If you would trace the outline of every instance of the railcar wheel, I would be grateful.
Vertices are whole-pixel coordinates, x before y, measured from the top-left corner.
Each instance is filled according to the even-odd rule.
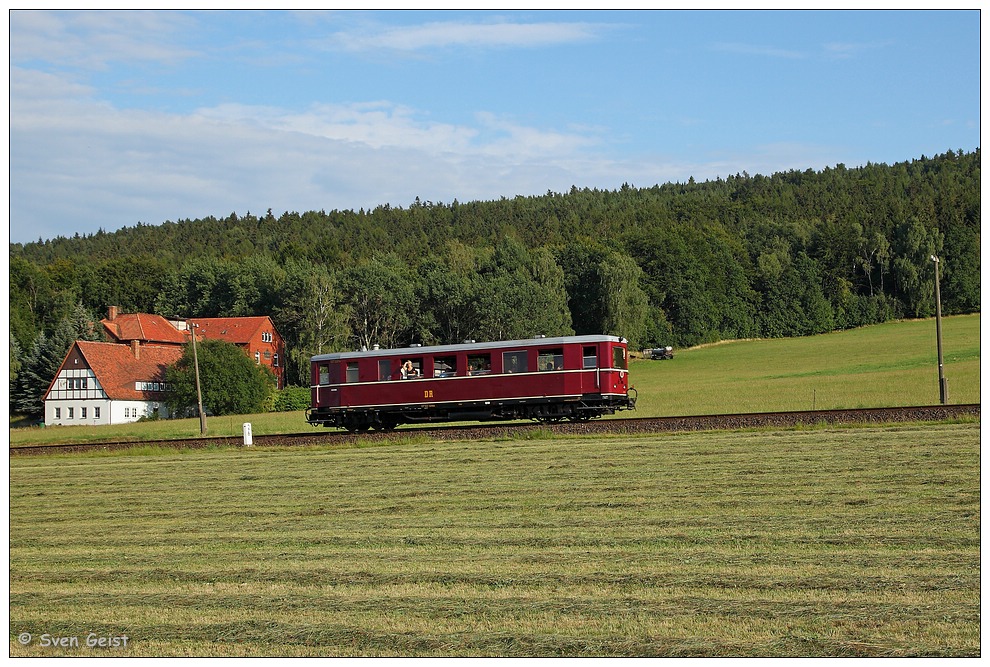
[[[371,426],[374,430],[384,432],[393,432],[397,425],[398,425],[396,419],[387,417],[375,421]]]
[[[351,433],[355,433],[367,431],[371,425],[363,416],[353,415],[345,418],[343,425],[346,430]]]

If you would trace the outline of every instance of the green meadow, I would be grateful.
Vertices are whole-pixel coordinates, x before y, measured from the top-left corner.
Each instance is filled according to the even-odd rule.
[[[321,447],[281,449],[245,448],[12,457],[9,466],[9,651],[12,656],[980,656],[980,431],[978,423],[627,436],[554,438],[531,434],[519,439],[437,443],[415,434],[381,444],[358,439]],[[107,647],[86,645],[104,638]]]
[[[662,361],[635,360],[630,366],[632,382],[639,392],[638,414],[644,416],[667,416],[925,405],[938,405],[939,396],[935,319],[900,321],[851,330],[801,338],[731,341],[699,348],[675,351],[675,359]],[[943,317],[943,357],[951,404],[980,403],[980,315]]]
[[[939,402],[935,322],[931,319],[904,321],[803,338],[734,341],[675,352],[675,359],[664,361],[631,360],[630,375],[639,397],[636,411],[617,416],[664,416],[922,405],[933,405]],[[53,442],[122,441],[162,440],[200,436],[198,418],[98,427],[15,428],[10,433],[12,446]],[[944,318],[943,327],[945,370],[949,385],[949,403],[980,403],[980,314]],[[243,422],[251,422],[255,435],[311,431],[302,412],[208,418],[209,434],[241,436]]]

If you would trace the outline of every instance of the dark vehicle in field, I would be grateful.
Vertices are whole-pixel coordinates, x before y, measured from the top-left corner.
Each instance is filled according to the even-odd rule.
[[[355,432],[369,429],[390,430],[403,423],[529,419],[548,423],[562,420],[583,421],[635,407],[635,390],[629,387],[627,340],[613,336],[588,335],[520,340],[374,350],[319,355],[312,357],[311,404],[306,420],[313,425],[343,428]]]
[[[654,360],[661,360],[674,359],[673,349],[670,345],[665,347],[657,348],[647,348],[642,351],[643,358]]]

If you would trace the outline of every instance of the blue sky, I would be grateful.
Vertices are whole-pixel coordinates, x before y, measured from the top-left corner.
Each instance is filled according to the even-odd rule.
[[[416,198],[438,202],[485,200],[589,187],[602,189],[758,173],[894,162],[980,145],[980,16],[978,11],[394,11],[10,12],[10,241],[21,242],[190,218],[250,213],[408,206]]]

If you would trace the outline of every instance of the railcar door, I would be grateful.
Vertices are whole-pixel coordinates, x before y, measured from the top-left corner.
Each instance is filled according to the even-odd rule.
[[[624,346],[617,344],[613,344],[610,351],[611,355],[610,371],[607,377],[602,379],[603,386],[602,393],[622,394],[628,392],[628,365],[627,350]]]
[[[581,394],[592,394],[600,392],[600,346],[595,344],[582,346],[582,356],[581,389]]]
[[[340,395],[336,385],[340,384],[340,361],[321,361],[313,364],[312,407],[340,407]]]

